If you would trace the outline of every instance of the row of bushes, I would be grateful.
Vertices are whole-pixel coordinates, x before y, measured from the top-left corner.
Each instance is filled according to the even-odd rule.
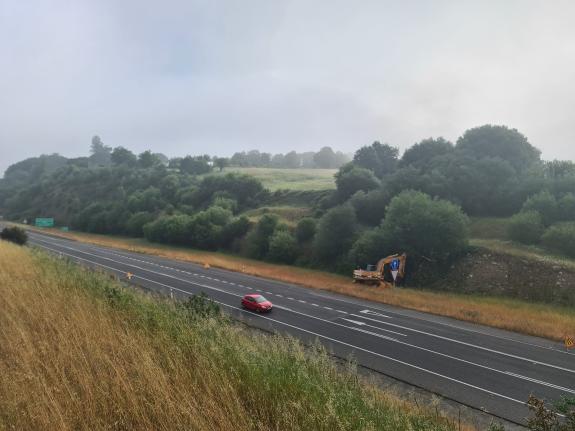
[[[218,206],[212,206],[193,215],[180,214],[163,216],[145,225],[143,231],[146,238],[151,241],[163,243],[186,245],[208,250],[215,250],[221,248],[229,248],[235,240],[245,235],[251,225],[246,217],[233,217],[233,213],[229,209]]]
[[[234,251],[240,251],[252,258],[288,264],[297,264],[348,273],[353,267],[375,262],[382,257],[397,252],[406,252],[410,255],[411,269],[415,270],[420,259],[438,264],[447,262],[467,248],[467,218],[457,206],[446,201],[434,199],[420,192],[406,191],[392,199],[381,224],[372,228],[366,227],[359,223],[354,206],[348,203],[330,209],[318,220],[311,218],[303,218],[294,229],[281,222],[275,214],[264,214],[242,239],[237,241]],[[159,220],[145,227],[147,238],[157,241],[176,242],[175,238],[161,238],[153,235],[163,222]],[[177,235],[186,235],[191,229],[178,231]]]
[[[150,241],[185,245],[208,250],[231,250],[255,259],[287,264],[296,264],[347,273],[353,268],[375,262],[386,255],[398,252],[408,252],[413,271],[417,261],[423,259],[429,262],[446,263],[467,248],[467,218],[459,207],[447,201],[432,198],[424,193],[413,191],[406,191],[391,199],[381,224],[372,228],[361,224],[353,201],[331,208],[320,219],[302,218],[295,227],[286,226],[275,214],[264,214],[254,225],[244,216],[234,217],[230,210],[216,205],[193,215],[180,214],[163,216],[143,227],[145,237]]]
[[[575,195],[571,192],[558,197],[547,191],[543,191],[528,198],[524,204],[521,211],[510,219],[508,227],[508,235],[514,241],[529,245],[542,245],[548,249],[575,258]]]
[[[554,224],[546,228],[542,216],[539,212],[531,210],[521,212],[512,217],[509,223],[508,232],[510,238],[515,241],[529,245],[535,245],[540,244],[551,250],[571,257],[575,257],[575,222],[563,222]]]

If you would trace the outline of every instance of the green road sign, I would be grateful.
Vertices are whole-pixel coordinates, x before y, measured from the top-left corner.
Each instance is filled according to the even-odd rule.
[[[35,221],[35,226],[38,227],[54,227],[54,219],[52,218],[36,218]]]

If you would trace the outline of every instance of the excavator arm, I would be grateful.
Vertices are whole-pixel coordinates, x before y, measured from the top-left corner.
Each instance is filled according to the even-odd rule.
[[[397,271],[395,280],[399,281],[403,279],[405,274],[406,254],[396,254],[380,259],[377,264],[375,271],[358,270],[354,271],[353,277],[355,282],[383,284],[387,287],[392,287],[396,284],[385,280],[386,271],[386,267],[393,264],[393,262],[398,261],[398,264],[395,264],[397,269],[390,269],[390,271]]]

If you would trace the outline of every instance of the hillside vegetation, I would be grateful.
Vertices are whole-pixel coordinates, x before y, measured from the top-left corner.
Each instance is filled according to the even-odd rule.
[[[137,156],[122,147],[110,148],[94,137],[90,157],[69,160],[55,154],[26,160],[9,167],[0,183],[0,211],[7,220],[32,220],[38,216],[55,217],[57,224],[92,233],[143,237],[152,242],[237,254],[254,259],[348,274],[358,266],[362,267],[392,253],[405,252],[409,255],[406,281],[409,286],[438,288],[446,270],[469,252],[469,220],[508,220],[491,233],[473,223],[472,235],[479,232],[485,240],[504,233],[514,242],[542,247],[556,254],[575,257],[575,164],[568,161],[542,161],[538,150],[519,131],[503,126],[485,125],[467,130],[453,143],[441,138],[429,138],[415,144],[400,155],[398,148],[378,142],[359,148],[347,164],[344,155],[325,147],[316,153],[288,153],[279,157],[257,151],[237,153],[229,159],[198,155],[171,159],[147,151]],[[331,171],[301,167],[339,167],[334,176],[335,190],[310,190],[320,176],[332,185]],[[298,190],[269,190],[290,185]],[[289,166],[293,169],[270,169]]]
[[[203,307],[201,301],[178,306],[135,293],[104,276],[6,242],[0,242],[0,383],[0,429],[86,430],[103,429],[129,430],[133,429],[296,430],[451,430],[463,429],[430,411],[399,401],[360,381],[352,366],[342,373],[317,344],[309,353],[296,340],[254,333],[229,322],[210,307]]]

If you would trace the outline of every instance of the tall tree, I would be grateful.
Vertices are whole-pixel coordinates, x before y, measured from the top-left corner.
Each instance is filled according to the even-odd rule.
[[[299,156],[295,151],[291,151],[284,156],[284,167],[287,168],[299,168],[301,165],[301,160]]]
[[[540,162],[540,150],[531,145],[525,136],[515,129],[510,129],[505,126],[484,125],[479,127],[468,130],[457,141],[456,149],[471,155],[476,158],[483,158],[487,157],[503,159],[508,162],[519,172],[525,172],[536,165]]]
[[[218,157],[214,158],[214,166],[215,166],[219,169],[220,173],[224,168],[228,166],[229,163],[227,158],[221,157]]]
[[[382,178],[387,175],[392,174],[396,169],[398,162],[398,158],[399,150],[395,147],[375,141],[372,145],[363,147],[356,151],[353,161],[358,166],[371,170],[378,178]]]
[[[120,146],[115,148],[114,149],[111,154],[111,163],[114,165],[120,165],[135,166],[137,163],[137,159],[136,155],[129,150],[125,149],[126,148]]]
[[[414,166],[419,168],[427,165],[429,161],[438,156],[448,154],[453,151],[454,147],[452,143],[441,137],[435,139],[431,138],[425,139],[420,142],[415,144],[404,152],[400,162],[400,167],[410,166]]]
[[[101,166],[109,166],[111,162],[110,160],[111,156],[112,148],[104,144],[99,136],[95,135],[92,139],[91,144],[91,155],[90,159],[91,163]]]
[[[330,169],[335,168],[336,164],[336,156],[334,152],[331,147],[326,146],[326,147],[321,148],[319,152],[314,155],[313,159],[317,168]]]

